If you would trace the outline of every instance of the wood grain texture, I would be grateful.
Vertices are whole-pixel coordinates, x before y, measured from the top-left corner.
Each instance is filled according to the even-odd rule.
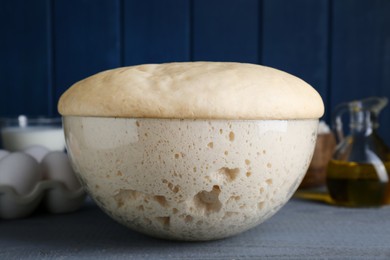
[[[0,1],[0,72],[0,116],[15,116],[21,114],[25,114],[33,116],[42,115],[47,115],[51,109],[51,86],[48,81],[48,76],[50,68],[48,67],[49,53],[51,49],[48,28],[48,18],[49,14],[48,5],[48,1],[44,0],[31,1],[27,0],[17,0],[13,1]]]
[[[147,63],[158,63],[180,61],[187,61],[190,57],[190,4],[189,0],[166,0],[162,1],[156,0],[125,0],[123,7],[123,16],[124,65],[131,65]]]
[[[268,220],[258,226],[231,238],[205,242],[181,242],[169,240],[156,239],[131,230],[117,223],[110,218],[97,206],[89,200],[81,210],[67,214],[52,214],[41,212],[29,218],[10,221],[2,220],[0,227],[0,256],[6,260],[35,259],[83,259],[87,260],[128,259],[145,260],[182,259],[186,260],[195,259],[248,259],[252,260],[263,259],[390,259],[389,237],[390,231],[390,206],[379,209],[371,208],[356,209],[330,206],[320,202],[292,199],[276,214]]]

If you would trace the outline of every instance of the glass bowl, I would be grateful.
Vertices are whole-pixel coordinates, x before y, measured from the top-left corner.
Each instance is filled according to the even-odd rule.
[[[316,139],[318,123],[318,119],[296,120],[223,120],[124,118],[65,116],[63,120],[68,153],[75,172],[90,195],[104,211],[114,219],[126,226],[143,233],[160,238],[180,240],[210,240],[228,237],[249,229],[261,223],[273,215],[287,202],[299,185],[310,163]]]

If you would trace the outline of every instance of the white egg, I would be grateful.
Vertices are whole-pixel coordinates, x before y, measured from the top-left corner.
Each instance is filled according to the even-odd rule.
[[[67,155],[65,153],[58,151],[54,151],[48,153],[42,160],[41,164],[43,171],[43,175],[44,179],[52,180],[56,180],[61,182],[70,190],[75,190],[80,188],[81,186],[72,168]]]
[[[0,149],[0,161],[1,159],[2,158],[9,154],[10,153],[6,150],[4,150]]]
[[[24,153],[18,152],[14,152],[16,153],[11,153],[3,157],[0,161],[0,185],[5,185],[13,187],[19,195],[26,195],[30,193],[41,179],[42,175],[38,162],[32,157]]]
[[[45,147],[38,145],[33,145],[23,150],[23,152],[30,155],[35,158],[38,162],[41,162],[44,157],[51,151]]]

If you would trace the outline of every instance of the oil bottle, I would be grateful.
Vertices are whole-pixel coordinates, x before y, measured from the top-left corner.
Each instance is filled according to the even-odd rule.
[[[332,158],[328,165],[326,181],[329,193],[334,202],[339,205],[354,207],[375,207],[390,204],[390,151],[382,139],[377,135],[378,121],[378,116],[380,112],[387,104],[387,98],[370,97],[372,98],[344,103],[338,106],[333,114],[333,129],[337,137],[338,143]],[[350,134],[344,138],[342,122],[342,115],[349,111],[349,120]]]

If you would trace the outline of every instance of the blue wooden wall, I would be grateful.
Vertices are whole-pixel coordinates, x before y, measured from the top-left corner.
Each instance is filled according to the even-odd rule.
[[[327,112],[325,116],[327,120],[335,105],[341,102],[371,96],[390,96],[390,0],[148,0],[0,0],[0,117],[20,114],[39,115],[57,115],[56,104],[60,95],[73,83],[85,77],[106,69],[135,64],[198,60],[250,62],[272,66],[299,76],[314,86],[323,97]],[[390,145],[390,106],[381,115],[381,134]]]

